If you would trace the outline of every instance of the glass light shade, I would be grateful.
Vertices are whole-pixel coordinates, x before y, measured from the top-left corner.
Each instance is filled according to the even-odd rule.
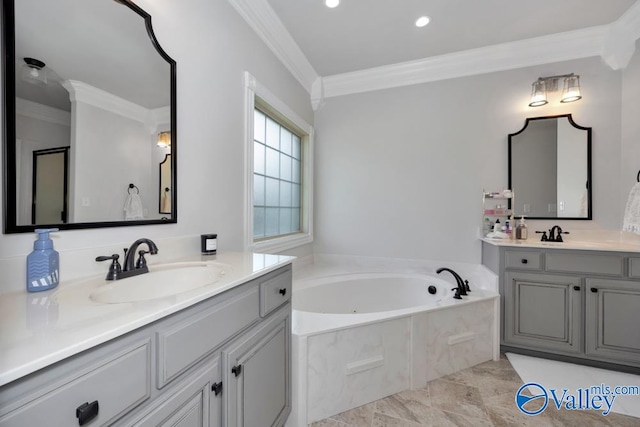
[[[536,80],[532,85],[532,90],[531,101],[529,104],[530,107],[535,107],[544,105],[548,103],[547,98],[546,89],[546,85],[544,80]]]
[[[582,98],[580,89],[579,76],[570,76],[565,78],[564,82],[564,86],[561,100],[560,102],[564,103],[573,102],[578,100]]]
[[[170,132],[166,131],[164,132],[160,132],[158,135],[157,147],[166,148],[170,147],[171,143],[171,136]]]
[[[21,76],[22,80],[31,84],[46,85],[47,83],[47,75],[46,70],[37,68],[38,67],[32,67],[26,64],[22,64]]]
[[[325,5],[330,8],[334,8],[338,6],[340,2],[340,0],[325,0]]]

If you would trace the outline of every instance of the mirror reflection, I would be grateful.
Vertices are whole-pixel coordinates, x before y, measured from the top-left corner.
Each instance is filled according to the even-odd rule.
[[[171,155],[167,154],[164,159],[160,164],[159,198],[160,202],[159,207],[159,214],[170,214],[172,201],[171,192]]]
[[[591,178],[591,128],[577,125],[572,119],[571,114],[555,116],[528,118],[522,130],[509,136],[509,187],[515,191],[512,206],[515,217],[523,216],[533,219],[592,219]]]
[[[175,63],[158,45],[151,28],[151,17],[128,0],[3,0],[5,49],[8,54],[5,77],[7,145],[5,164],[7,179],[5,232],[31,231],[35,226],[54,225],[61,229],[175,222],[175,206],[156,189],[162,178],[158,165],[165,158],[164,178],[169,189],[175,189],[175,133]],[[140,197],[141,215],[129,215],[127,209],[129,184],[134,184]],[[169,136],[169,142],[163,146],[157,144],[161,133]],[[15,36],[15,52],[11,53]],[[164,203],[165,210],[157,209]]]

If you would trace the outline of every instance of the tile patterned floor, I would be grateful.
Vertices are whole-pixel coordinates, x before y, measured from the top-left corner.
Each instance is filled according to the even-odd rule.
[[[466,427],[503,426],[598,427],[603,426],[640,427],[640,418],[611,413],[606,417],[595,411],[576,411],[558,410],[550,405],[542,414],[532,417],[522,414],[514,404],[515,393],[523,383],[504,355],[498,362],[490,361],[445,377],[432,381],[423,389],[405,391],[318,422],[313,423],[310,427],[416,427],[423,426],[452,427],[459,426]]]

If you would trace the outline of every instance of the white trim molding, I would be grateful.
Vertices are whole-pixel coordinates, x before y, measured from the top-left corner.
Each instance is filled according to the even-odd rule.
[[[245,163],[245,177],[244,194],[245,215],[244,238],[245,246],[249,251],[260,252],[279,252],[313,242],[313,176],[314,128],[259,82],[247,71],[244,75],[245,93]],[[254,180],[253,175],[254,113],[256,96],[263,101],[307,135],[303,137],[302,158],[302,182],[303,192],[301,202],[301,208],[302,212],[301,225],[302,232],[284,236],[254,242],[253,235],[253,199],[254,191],[253,184]]]
[[[16,114],[22,115],[44,121],[69,127],[71,124],[71,113],[67,111],[37,103],[21,98],[16,97]]]
[[[610,24],[463,51],[401,63],[323,77],[318,75],[266,0],[228,0],[233,6],[310,94],[313,110],[321,108],[326,98],[468,76],[596,56],[600,56],[607,65],[615,70],[625,68],[635,51],[635,43],[640,37],[640,0],[636,1],[619,19]]]
[[[297,44],[274,11],[266,0],[229,0],[229,2],[244,19],[255,32],[265,43],[304,88],[307,92],[311,92],[312,85],[319,76]]]
[[[69,92],[71,102],[81,102],[144,124],[150,134],[155,133],[159,123],[168,123],[170,120],[170,107],[162,107],[151,110],[132,102],[80,81],[72,80],[67,80],[62,82],[62,86]]]
[[[610,45],[621,39],[617,30],[613,39],[611,26],[607,25],[506,43],[433,57],[359,71],[323,77],[325,98],[344,95],[468,76],[583,58],[604,55],[605,40],[611,40]],[[612,57],[609,64],[617,63],[617,50],[611,49]]]

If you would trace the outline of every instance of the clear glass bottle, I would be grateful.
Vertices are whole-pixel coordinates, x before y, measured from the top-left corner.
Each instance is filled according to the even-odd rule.
[[[526,240],[528,237],[528,229],[525,222],[524,217],[525,216],[522,216],[516,228],[516,239],[519,240]]]

